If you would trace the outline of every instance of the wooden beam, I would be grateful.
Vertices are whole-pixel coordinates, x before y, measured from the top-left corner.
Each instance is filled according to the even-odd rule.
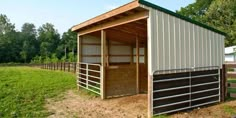
[[[90,25],[94,23],[96,23],[103,20],[114,17],[114,16],[118,15],[127,11],[129,11],[138,7],[139,7],[139,3],[138,1],[134,1],[132,2],[127,4],[115,9],[103,14],[91,19],[84,22],[73,27],[72,26],[72,31],[75,31],[86,26]]]
[[[112,29],[120,31],[126,33],[133,35],[139,34],[140,37],[145,39],[146,37],[147,39],[147,31],[140,31],[137,29],[134,28],[136,27],[130,28],[132,27],[126,27],[126,25],[121,25],[123,26],[120,26],[112,28]]]
[[[144,60],[146,67],[148,63],[147,52],[148,54],[147,49],[147,44],[145,44],[144,49]]]
[[[81,47],[82,39],[83,38],[79,35],[77,35],[77,63],[81,62],[82,61],[81,56],[82,58],[82,53],[81,55],[82,49],[81,51],[82,47],[81,49],[82,45]],[[80,64],[78,64],[77,68],[80,68]],[[77,70],[77,73],[79,73],[79,69],[75,69]],[[78,87],[78,91],[80,89],[79,85]],[[77,80],[78,78],[78,82],[79,80],[80,79],[78,76]],[[79,84],[80,83],[78,83],[78,84]]]
[[[101,76],[101,86],[100,84],[101,91],[101,98],[104,99],[106,98],[106,75],[105,77],[106,73],[106,32],[103,30],[101,30],[101,67],[102,71]]]
[[[118,26],[124,24],[125,24],[136,21],[147,18],[148,16],[148,12],[146,11],[142,11],[144,12],[140,12],[133,15],[127,16],[123,18],[109,22],[95,26],[81,31],[79,31],[80,36],[81,35],[83,35],[94,32],[101,30],[102,30],[113,27]]]
[[[138,36],[136,36],[136,93],[139,94],[139,87],[140,89],[139,84],[139,53],[140,55],[139,50],[139,43]]]
[[[109,52],[110,49],[109,40],[107,40],[106,45],[106,66],[109,67],[109,58],[110,50]]]
[[[131,33],[131,32],[116,28],[110,28],[109,31],[110,32],[114,34],[111,36],[109,36],[109,39],[113,38],[114,36],[114,38],[118,36],[121,37],[118,39],[122,40],[122,38],[125,42],[126,40],[126,43],[129,41],[133,42],[134,46],[135,44],[135,35],[138,33]],[[144,36],[141,37],[139,37],[139,40],[145,40],[148,38]]]

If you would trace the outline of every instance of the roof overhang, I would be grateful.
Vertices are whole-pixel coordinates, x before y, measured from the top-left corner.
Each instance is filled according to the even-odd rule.
[[[93,18],[77,25],[73,26],[71,30],[77,32],[79,32],[79,35],[83,35],[105,29],[121,25],[140,20],[144,19],[148,17],[148,11],[145,9],[140,7],[140,4],[138,0],[136,0],[129,3],[117,8],[112,10],[108,12]]]
[[[197,25],[217,33],[224,35],[226,35],[227,34],[223,32],[211,27],[199,22],[193,20],[189,18],[176,13],[161,7],[157,5],[151,3],[144,0],[136,0],[117,8],[98,16],[84,22],[77,25],[73,26],[71,30],[80,34],[78,35],[82,35],[109,28],[132,22],[143,19],[148,18],[148,10],[140,6],[143,5],[153,8],[171,15],[186,21]]]

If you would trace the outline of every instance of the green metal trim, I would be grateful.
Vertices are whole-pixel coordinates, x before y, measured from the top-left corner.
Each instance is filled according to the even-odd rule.
[[[221,34],[225,36],[227,35],[226,33],[216,29],[207,25],[196,21],[184,16],[171,11],[167,9],[161,7],[152,3],[148,2],[144,0],[139,0],[139,3],[145,5],[149,7],[151,7],[158,10],[166,13],[176,17],[184,20],[197,25],[210,30],[217,33]]]

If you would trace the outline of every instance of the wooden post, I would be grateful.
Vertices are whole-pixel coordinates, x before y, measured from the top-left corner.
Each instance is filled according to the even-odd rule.
[[[74,62],[74,73],[76,73],[76,62]]]
[[[106,59],[107,61],[106,56],[106,51],[107,53],[106,48],[106,32],[103,30],[101,30],[101,83],[100,87],[101,91],[101,98],[104,99],[105,99],[106,95],[106,82],[105,84],[106,80],[106,75],[105,77],[106,73]]]
[[[152,79],[153,81],[153,77],[151,74],[150,76],[148,72],[148,118],[152,118],[153,116],[153,82]]]
[[[110,44],[109,40],[106,40],[105,49],[106,47],[106,66],[109,67],[109,57],[110,51],[109,53],[110,47],[109,43]]]
[[[139,43],[138,36],[136,36],[136,94],[139,94]]]
[[[61,72],[62,70],[62,63],[63,63],[62,61],[60,67],[61,65]]]
[[[222,74],[221,78],[222,76],[221,81],[221,93],[222,93],[221,97],[221,101],[224,102],[227,95],[227,69],[225,64],[223,64],[222,69]]]
[[[70,72],[70,67],[71,63],[69,61],[68,66],[68,72]]]
[[[148,54],[147,49],[147,45],[145,45],[144,48],[144,61],[146,66],[148,63],[147,52]]]
[[[65,72],[66,63],[65,61],[63,65],[64,66],[64,70]]]
[[[78,68],[76,70],[78,75],[77,79],[78,83],[76,84],[79,84],[80,78],[80,74],[79,76],[80,70],[80,63],[82,60],[82,41],[83,39],[81,38],[83,37],[78,34],[77,37],[77,62],[78,64],[76,68]],[[78,88],[79,89],[80,89],[79,85]]]

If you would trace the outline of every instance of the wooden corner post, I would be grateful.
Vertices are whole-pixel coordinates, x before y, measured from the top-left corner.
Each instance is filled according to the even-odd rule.
[[[77,74],[79,74],[80,69],[79,71],[80,65],[79,63],[81,62],[81,51],[82,53],[81,48],[82,50],[81,45],[81,41],[82,39],[80,35],[78,33],[77,38],[77,63],[78,65],[76,69],[76,73],[78,76],[77,79],[77,85],[78,83],[79,84],[79,80],[80,78],[78,77],[81,77]],[[79,85],[78,86],[78,91],[80,89]],[[65,71],[65,66],[64,69]],[[62,66],[62,63],[61,64]]]
[[[101,30],[101,83],[100,87],[101,91],[101,98],[103,99],[107,98],[105,97],[106,95],[106,83],[105,85],[106,79],[106,75],[105,77],[106,73],[106,59],[107,61],[106,56],[107,51],[106,48],[106,32],[103,30]]]
[[[136,94],[139,94],[139,87],[140,89],[139,84],[139,43],[138,36],[136,36]]]

